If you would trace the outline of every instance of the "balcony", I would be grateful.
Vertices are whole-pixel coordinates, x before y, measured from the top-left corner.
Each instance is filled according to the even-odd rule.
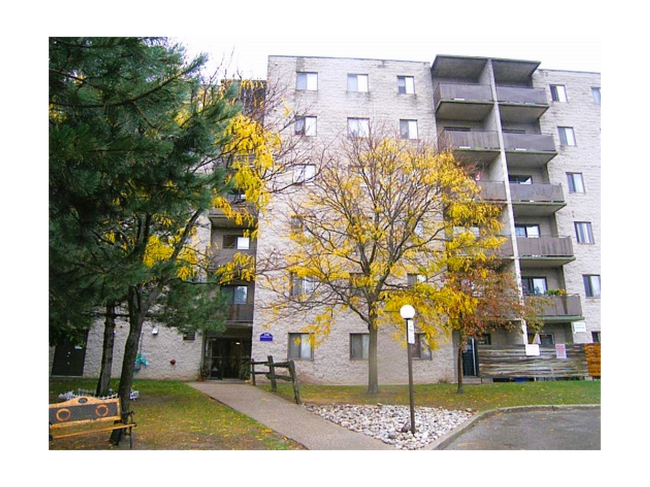
[[[226,317],[226,321],[231,322],[248,323],[252,323],[253,319],[254,305],[252,304],[229,304],[227,310]]]
[[[439,143],[441,149],[452,149],[460,162],[477,163],[488,163],[495,159],[500,153],[500,146],[497,132],[493,131],[467,131],[443,130],[440,136]]]
[[[493,107],[493,97],[490,85],[463,83],[445,83],[437,84],[434,94],[434,104],[436,108],[436,117],[440,119],[444,119],[470,121],[483,121]]]
[[[252,215],[256,217],[257,211],[254,204],[246,201],[242,195],[231,194],[226,197],[227,200],[235,211]],[[213,224],[214,225],[220,227],[243,227],[239,225],[232,219],[228,218],[221,209],[214,208],[210,210],[208,216]],[[243,225],[245,227],[248,225]]]
[[[512,240],[509,236],[506,236],[507,239],[505,241],[495,252],[500,259],[509,260],[513,259],[514,255]]]
[[[480,190],[480,199],[485,201],[492,202],[505,202],[507,199],[506,193],[505,186],[504,182],[498,181],[481,181],[478,183]]]
[[[523,123],[531,123],[537,121],[549,107],[544,88],[535,88],[516,86],[497,86],[497,99],[502,121],[506,122]]]
[[[542,314],[545,322],[549,322],[578,321],[583,319],[580,296],[576,295],[554,296],[543,295],[538,297],[542,298],[547,302],[542,304]],[[528,296],[524,299],[532,299],[532,296]]]
[[[213,268],[217,268],[221,266],[229,263],[233,261],[235,254],[240,253],[255,256],[256,252],[256,245],[252,244],[249,249],[221,248],[216,248],[212,247],[210,250],[211,257],[212,255],[211,261]]]
[[[543,184],[512,184],[511,182],[510,187],[511,198],[515,217],[524,216],[550,216],[566,205],[561,185]]]
[[[556,267],[567,264],[575,259],[572,246],[572,242],[570,237],[539,237],[535,238],[521,237],[517,237],[517,244],[520,263],[521,268],[533,267],[537,268],[542,267]]]
[[[503,136],[508,165],[514,167],[537,167],[542,166],[549,162],[557,153],[552,135],[534,134],[522,134],[504,133]]]

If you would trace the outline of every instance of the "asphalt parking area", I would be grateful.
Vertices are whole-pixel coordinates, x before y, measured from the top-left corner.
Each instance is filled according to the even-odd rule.
[[[600,450],[601,426],[601,409],[599,408],[579,409],[537,410],[509,412],[501,412],[481,420],[446,446],[444,450]]]

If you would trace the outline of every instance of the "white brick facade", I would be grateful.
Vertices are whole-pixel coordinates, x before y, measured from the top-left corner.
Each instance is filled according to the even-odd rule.
[[[533,69],[527,82],[514,80],[523,87],[545,89],[549,108],[536,121],[509,120],[500,113],[501,104],[495,102],[482,120],[456,120],[437,116],[433,93],[437,83],[430,64],[421,62],[307,57],[269,56],[268,82],[286,88],[285,104],[296,114],[316,117],[316,137],[303,137],[303,144],[314,147],[328,144],[347,134],[349,118],[369,119],[371,124],[399,132],[399,120],[417,120],[418,138],[437,143],[438,135],[445,126],[462,126],[472,130],[492,131],[498,134],[501,150],[483,170],[488,179],[504,182],[508,194],[503,217],[507,235],[514,235],[516,224],[539,223],[541,235],[567,236],[572,238],[575,260],[563,265],[526,264],[525,268],[517,257],[517,239],[512,238],[516,256],[508,268],[518,276],[545,276],[549,289],[566,289],[567,293],[579,295],[587,332],[572,334],[571,321],[554,320],[545,327],[545,333],[552,333],[556,343],[590,343],[594,332],[600,332],[600,298],[586,298],[582,275],[600,275],[600,105],[594,102],[591,88],[600,87],[600,74]],[[367,329],[357,316],[339,317],[330,335],[314,352],[313,359],[296,361],[302,382],[330,384],[367,384],[368,361],[350,359],[350,333],[367,333]],[[171,330],[161,327],[157,336],[151,335],[151,325],[144,325],[141,350],[151,365],[139,370],[136,377],[194,379],[198,376],[202,351],[201,337],[190,343]],[[259,307],[272,301],[271,292],[258,284],[253,292],[256,305],[252,325],[252,357],[259,361],[272,354],[277,362],[287,359],[290,333],[299,333],[305,324],[296,319],[275,321]],[[515,216],[507,176],[521,173],[532,175],[534,180],[562,186],[566,203],[564,208],[543,217]],[[504,132],[517,130],[529,133],[552,134],[558,152],[548,163],[531,167],[513,166],[504,146]],[[454,349],[450,337],[445,337],[430,358],[414,361],[414,380],[420,384],[456,380]],[[394,330],[385,329],[378,336],[379,384],[394,384],[407,382],[405,348],[392,337]],[[278,196],[260,222],[257,256],[261,256],[288,244],[288,216],[283,198]],[[470,76],[466,70],[456,77],[446,72],[444,81],[489,85],[495,97],[499,85],[492,61],[484,58],[452,58],[459,65],[485,62],[484,67]],[[101,356],[102,327],[100,323],[90,331],[84,376],[98,376]],[[117,333],[113,376],[119,375],[127,325],[121,324]],[[592,223],[594,244],[577,244],[575,221]],[[583,173],[586,190],[585,194],[569,193],[566,172]],[[348,92],[348,74],[368,75],[368,92]],[[317,90],[297,90],[297,73],[317,73]],[[560,144],[558,127],[573,127],[577,145],[568,148]],[[521,344],[522,334],[516,333],[494,333],[493,344]],[[397,76],[414,77],[415,94],[398,94]],[[550,84],[565,86],[568,99],[565,103],[551,101]],[[261,333],[272,333],[273,341],[260,341]],[[203,228],[201,241],[209,241],[209,231]],[[508,61],[499,60],[502,78]]]

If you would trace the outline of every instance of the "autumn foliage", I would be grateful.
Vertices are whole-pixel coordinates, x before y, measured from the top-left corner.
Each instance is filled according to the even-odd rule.
[[[277,296],[269,310],[269,321],[301,316],[306,324],[304,331],[312,334],[316,345],[327,337],[339,320],[354,315],[367,325],[370,335],[368,392],[378,392],[377,361],[377,330],[381,327],[393,327],[395,339],[404,340],[399,308],[407,302],[417,309],[417,326],[434,348],[449,331],[447,314],[452,302],[463,302],[463,292],[446,286],[443,278],[446,268],[462,255],[472,255],[476,259],[482,259],[502,243],[498,207],[477,201],[479,187],[450,152],[437,152],[426,144],[392,138],[388,135],[372,132],[368,138],[345,138],[338,149],[323,155],[317,177],[298,194],[276,206],[285,213],[288,239],[277,250],[274,271],[260,277],[260,285],[268,288]]]

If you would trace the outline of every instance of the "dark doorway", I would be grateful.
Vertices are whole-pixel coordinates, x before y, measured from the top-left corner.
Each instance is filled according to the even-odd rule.
[[[66,338],[60,343],[56,345],[52,370],[52,376],[83,376],[83,372],[85,359],[86,350],[87,332],[84,338],[82,344],[75,344]]]
[[[474,377],[478,376],[478,359],[476,342],[474,338],[469,338],[466,345],[462,355],[463,371],[463,375],[466,376]]]
[[[210,347],[211,367],[210,378],[219,380],[228,379],[236,379],[245,380],[248,375],[251,353],[252,340],[248,339],[223,337],[210,340]]]

